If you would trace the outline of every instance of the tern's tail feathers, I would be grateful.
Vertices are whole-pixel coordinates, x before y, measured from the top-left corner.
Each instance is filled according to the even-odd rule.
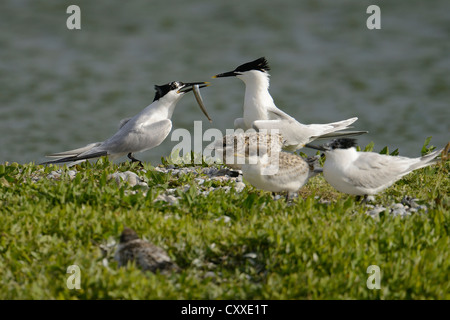
[[[46,155],[46,157],[52,158],[56,158],[73,157],[77,156],[90,150],[100,145],[101,145],[102,142],[96,142],[87,145],[84,147],[67,151]]]
[[[327,125],[334,127],[337,130],[342,130],[348,127],[352,124],[358,120],[358,118],[357,117],[353,117],[348,119],[326,124]]]
[[[41,165],[50,164],[55,164],[68,162],[72,162],[72,165],[90,159],[97,158],[102,156],[106,156],[108,154],[107,151],[100,151],[93,153],[89,154],[80,156],[70,156],[61,158],[54,160],[41,163]]]
[[[48,155],[45,157],[54,158],[58,158],[54,160],[41,163],[42,164],[55,164],[59,163],[72,162],[68,165],[71,166],[89,159],[97,158],[103,156],[107,156],[108,152],[104,150],[98,150],[94,149],[102,144],[101,142],[97,142],[86,145],[88,146],[80,148],[63,152],[56,153],[54,154]]]
[[[316,126],[318,129],[319,127],[322,132],[316,137],[318,138],[328,134],[332,134],[338,131],[344,130],[350,128],[349,126],[359,119],[357,117],[353,117],[353,118],[348,119],[331,123],[321,124],[314,125],[316,124],[309,125],[312,127]],[[329,127],[326,130],[325,127]],[[335,137],[333,136],[328,136],[331,137]]]
[[[410,168],[411,170],[415,170],[421,168],[434,164],[438,163],[440,160],[435,158],[442,152],[443,152],[445,148],[442,148],[442,149],[430,153],[426,155],[421,157],[418,162],[414,163]],[[447,156],[443,154],[442,157]]]

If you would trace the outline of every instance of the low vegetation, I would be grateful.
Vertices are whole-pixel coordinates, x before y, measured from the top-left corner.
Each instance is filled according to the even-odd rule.
[[[376,197],[375,203],[386,206],[400,202],[405,195],[416,198],[429,209],[403,218],[391,216],[387,210],[376,219],[366,214],[367,208],[352,197],[335,191],[319,174],[302,189],[298,198],[288,202],[283,197],[275,201],[271,193],[258,190],[248,185],[240,192],[235,191],[233,180],[204,179],[200,185],[199,176],[192,173],[178,176],[158,171],[148,163],[142,169],[136,164],[114,164],[103,158],[94,163],[84,163],[75,167],[76,175],[69,175],[70,168],[63,168],[60,177],[49,179],[48,175],[60,167],[29,164],[0,164],[0,291],[0,299],[450,299],[450,262],[449,161],[413,172]],[[135,264],[119,269],[113,258],[114,249],[124,225],[133,228],[142,237],[165,249],[182,269],[180,273],[165,275],[142,272]],[[148,184],[148,188],[108,179],[108,175],[118,172],[133,171]],[[369,290],[366,284],[369,277],[367,267],[377,264],[381,271],[380,289]],[[71,264],[80,267],[80,289],[68,289],[67,282],[71,274],[66,271]],[[173,204],[155,199],[172,188],[179,202]],[[198,191],[213,189],[207,194]]]

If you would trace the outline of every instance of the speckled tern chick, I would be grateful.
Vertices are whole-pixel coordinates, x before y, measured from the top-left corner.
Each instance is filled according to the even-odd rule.
[[[125,227],[120,237],[120,242],[116,251],[114,258],[118,263],[119,266],[126,266],[129,261],[134,261],[142,270],[147,271],[155,272],[158,270],[163,274],[180,271],[180,269],[176,263],[172,261],[166,251],[159,247],[153,244],[139,238],[136,232],[130,228]]]
[[[307,183],[309,179],[321,172],[322,168],[316,168],[319,158],[318,156],[305,159],[297,155],[281,151],[280,136],[263,135],[257,132],[254,136],[249,137],[248,142],[244,144],[241,148],[235,148],[235,158],[244,158],[245,162],[240,166],[243,174],[243,178],[255,187],[266,191],[277,192],[287,192],[288,197],[291,196]]]

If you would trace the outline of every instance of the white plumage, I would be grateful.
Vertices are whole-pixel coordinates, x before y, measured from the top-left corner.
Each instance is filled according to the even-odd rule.
[[[355,148],[356,143],[355,139],[342,138],[336,139],[325,145],[317,147],[308,146],[324,151],[326,156],[326,160],[323,167],[323,174],[326,181],[336,189],[341,192],[353,195],[374,195],[387,188],[406,175],[414,170],[434,164],[440,161],[436,158],[445,148],[440,149],[422,157],[414,158],[387,155],[370,152],[357,152]]]
[[[305,144],[317,139],[357,135],[365,133],[367,131],[358,131],[336,132],[346,129],[359,118],[355,117],[346,120],[324,124],[302,124],[288,114],[277,108],[269,92],[269,67],[266,58],[261,58],[244,64],[238,67],[233,71],[215,75],[214,78],[229,77],[235,76],[243,81],[246,85],[243,112],[243,118],[239,118],[235,119],[234,124],[235,128],[240,128],[246,130],[253,128],[257,130],[265,129],[269,131],[276,128],[286,141],[284,149],[292,151],[303,148]]]
[[[97,158],[103,156],[109,156],[110,160],[126,155],[133,161],[139,161],[133,157],[133,153],[145,151],[153,148],[159,145],[166,139],[172,128],[171,118],[177,103],[185,93],[192,90],[192,86],[200,84],[205,84],[204,82],[196,83],[171,82],[165,85],[159,86],[155,86],[156,92],[153,103],[148,106],[134,117],[125,119],[120,122],[118,131],[108,139],[102,142],[91,143],[84,147],[68,151],[51,154],[46,157],[57,158],[56,160],[45,162],[43,164],[71,162],[71,165],[93,158]]]

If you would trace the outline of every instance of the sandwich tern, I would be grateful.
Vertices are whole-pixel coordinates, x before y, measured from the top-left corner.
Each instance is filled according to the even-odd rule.
[[[413,158],[380,154],[373,152],[357,152],[355,148],[357,140],[348,138],[339,138],[332,141],[321,146],[306,145],[306,147],[324,151],[326,158],[323,168],[323,174],[326,181],[337,190],[341,192],[366,198],[367,196],[376,194],[394,184],[395,182],[414,170],[428,166],[440,162],[436,157],[445,149],[443,148],[421,157]]]
[[[145,271],[149,270],[153,272],[159,271],[164,274],[181,271],[176,263],[171,260],[167,252],[151,243],[141,239],[139,237],[135,231],[127,227],[125,227],[120,237],[120,242],[115,253],[114,258],[118,263],[118,267],[126,266],[128,262],[135,261],[136,265]]]
[[[54,158],[58,158],[56,160],[48,161],[41,164],[54,164],[66,162],[71,162],[70,166],[89,159],[107,156],[112,160],[125,155],[133,162],[140,161],[133,157],[133,153],[145,151],[153,148],[161,144],[171,131],[172,125],[171,118],[177,103],[187,92],[208,86],[208,82],[202,82],[186,83],[175,81],[164,85],[155,85],[156,94],[152,103],[139,113],[133,117],[122,120],[119,125],[119,129],[115,134],[105,141],[92,143],[84,147],[68,151],[47,155],[47,157]],[[200,107],[209,120],[210,118],[203,105],[199,103]],[[196,96],[199,95],[197,91]]]
[[[350,125],[359,118],[355,117],[346,120],[324,124],[312,124],[306,125],[299,122],[288,114],[277,108],[269,92],[269,72],[270,68],[266,59],[262,57],[253,61],[238,66],[235,70],[215,75],[213,78],[236,77],[242,80],[245,84],[245,94],[243,110],[243,118],[239,118],[234,121],[234,127],[246,130],[252,128],[258,130],[265,129],[269,130],[277,128],[286,140],[284,150],[293,151],[304,147],[304,145],[314,140],[344,136],[360,135],[368,131],[358,131],[336,132],[349,128]]]

